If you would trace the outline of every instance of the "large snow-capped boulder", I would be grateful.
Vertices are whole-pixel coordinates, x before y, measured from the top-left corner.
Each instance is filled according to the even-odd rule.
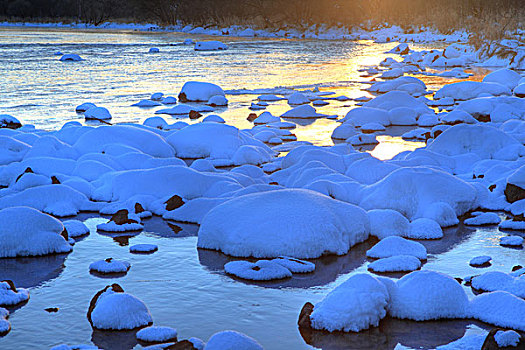
[[[23,256],[37,256],[58,253],[66,253],[71,251],[72,247],[68,244],[67,239],[60,234],[64,231],[64,227],[61,222],[51,216],[29,207],[10,207],[0,211],[0,258]]]
[[[104,330],[129,330],[153,324],[152,317],[146,305],[140,300],[134,296],[126,293],[117,283],[104,288],[95,295],[91,301],[87,316],[89,321],[93,328]]]
[[[90,129],[79,137],[74,144],[73,147],[81,153],[100,153],[104,151],[104,147],[110,144],[117,144],[129,146],[141,151],[154,157],[168,158],[174,156],[174,151],[170,145],[160,136],[153,132],[136,126],[126,125],[114,125],[112,126],[102,126]]]
[[[369,123],[377,123],[381,125],[386,126],[390,125],[390,120],[388,112],[382,109],[373,108],[369,107],[358,107],[358,108],[351,109],[341,121],[341,122],[345,123],[349,123],[359,127]]]
[[[178,96],[180,102],[187,102],[191,101],[196,102],[207,102],[214,96],[226,96],[223,90],[220,86],[207,82],[188,81],[184,84]]]
[[[368,274],[356,274],[330,292],[323,300],[316,304],[310,318],[312,328],[320,330],[326,330],[330,332],[338,331],[351,332],[358,332],[365,329],[378,326],[380,320],[386,316],[386,310],[389,299],[388,291],[384,284],[374,277]]]
[[[461,124],[449,128],[442,133],[431,143],[427,146],[427,150],[447,156],[456,156],[471,153],[478,155],[482,159],[501,158],[505,152],[506,161],[510,155],[513,159],[517,159],[522,153],[525,153],[525,149],[516,139],[502,131],[492,126],[479,124],[477,125],[471,125]]]
[[[442,203],[450,208],[455,215],[459,216],[476,207],[477,192],[474,186],[446,172],[428,167],[414,167],[410,168],[400,168],[392,172],[378,182],[363,189],[363,196],[359,205],[366,209],[394,209],[412,221],[418,218],[425,217],[440,222],[437,211],[432,210],[436,203]]]
[[[520,74],[510,69],[505,68],[490,73],[483,78],[483,82],[497,83],[505,86],[512,90],[517,86],[521,78],[522,78]]]
[[[395,90],[379,96],[365,103],[364,103],[363,107],[368,107],[380,109],[384,110],[389,111],[395,108],[404,107],[412,109],[419,115],[417,116],[433,112],[425,103],[415,98],[406,92],[404,91],[399,91]]]
[[[242,146],[253,146],[257,148],[266,155],[268,161],[274,153],[270,148],[248,134],[232,126],[218,123],[198,123],[186,127],[172,134],[167,138],[167,142],[172,146],[175,151],[176,156],[182,158],[199,158],[222,159],[231,159]]]
[[[494,292],[481,294],[472,299],[469,306],[469,316],[487,323],[502,327],[513,329],[521,331],[525,331],[525,300],[518,297],[510,293],[502,291],[496,291]]]
[[[525,165],[520,167],[509,176],[506,181],[506,186],[504,192],[506,199],[509,203],[513,203],[523,199],[525,199]]]
[[[501,95],[511,95],[511,91],[508,87],[498,83],[488,82],[464,81],[445,85],[435,93],[434,98],[436,100],[448,97],[462,101],[472,99],[478,97],[483,94],[484,95],[500,96]]]
[[[299,189],[286,189],[250,194],[236,198],[215,207],[205,216],[199,230],[198,247],[219,250],[229,255],[248,257],[276,257],[284,255],[299,258],[315,258],[325,254],[344,254],[354,245],[365,240],[369,232],[369,222],[365,211],[353,205],[338,201],[314,191]]]
[[[422,270],[413,272],[403,277],[396,282],[385,283],[389,290],[390,296],[390,302],[388,308],[388,313],[393,317],[404,319],[409,319],[419,321],[455,318],[462,318],[468,315],[469,302],[465,292],[459,283],[453,278],[447,275],[433,271]]]

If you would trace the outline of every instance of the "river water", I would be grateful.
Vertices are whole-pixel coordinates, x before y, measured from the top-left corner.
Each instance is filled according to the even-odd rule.
[[[97,215],[82,214],[77,217],[91,227],[90,235],[78,241],[72,253],[38,258],[0,259],[0,280],[13,279],[18,287],[30,288],[31,300],[11,314],[12,331],[0,340],[0,349],[44,349],[61,343],[76,344],[94,344],[103,349],[121,349],[140,348],[133,332],[93,332],[85,316],[91,296],[108,284],[118,283],[128,292],[143,300],[150,309],[156,325],[177,327],[180,339],[196,337],[206,340],[215,332],[227,329],[237,330],[255,338],[268,349],[358,349],[431,348],[492,328],[477,321],[414,322],[384,319],[378,328],[357,334],[301,334],[296,325],[299,310],[306,301],[316,302],[352,274],[368,271],[365,251],[375,243],[371,240],[353,247],[347,255],[316,258],[316,272],[273,283],[249,283],[224,275],[223,265],[232,259],[220,253],[195,249],[198,226],[164,221],[158,218],[146,219],[144,232],[131,236],[110,236],[97,233],[95,225],[106,220]],[[362,65],[377,64],[395,44],[377,44],[363,42],[256,39],[226,39],[231,48],[225,52],[199,53],[187,46],[169,46],[189,37],[183,34],[110,31],[35,30],[25,29],[0,29],[0,113],[12,114],[24,122],[46,129],[56,129],[69,120],[84,120],[73,111],[76,105],[89,101],[108,108],[113,113],[113,122],[140,122],[153,115],[154,110],[129,106],[157,91],[176,96],[185,81],[194,80],[213,82],[228,90],[281,87],[321,88],[351,97],[363,96],[363,80],[357,69]],[[525,261],[524,251],[498,246],[498,237],[506,235],[495,227],[469,228],[461,225],[447,230],[444,238],[437,241],[422,241],[429,251],[429,258],[423,267],[460,277],[490,270],[508,271],[519,261]],[[322,145],[332,145],[330,135],[337,122],[320,118],[298,126],[295,132],[299,139]],[[88,269],[89,263],[108,257],[129,261],[132,266],[126,277],[107,279],[91,275]],[[231,94],[229,109],[216,111],[230,123],[242,128],[252,127],[246,120],[249,104],[257,95]],[[392,134],[383,136],[375,154],[381,158],[389,158],[399,151],[421,147],[420,143],[407,143]],[[132,255],[128,246],[137,243],[155,243],[160,250],[152,255]],[[331,101],[330,105],[319,109],[321,113],[344,115],[354,103]],[[481,270],[468,266],[468,260],[479,255],[493,256],[493,266]],[[72,63],[59,63],[56,51],[79,54],[86,60]],[[290,108],[283,102],[272,105],[269,110],[276,115]],[[430,88],[438,88],[442,80],[427,80]],[[160,47],[160,54],[147,54],[149,47]],[[58,313],[47,313],[44,308],[59,307]],[[471,297],[473,291],[465,287]]]

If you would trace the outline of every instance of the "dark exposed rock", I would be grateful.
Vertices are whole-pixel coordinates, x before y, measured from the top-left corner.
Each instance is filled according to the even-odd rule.
[[[57,307],[51,307],[43,309],[47,312],[51,313],[55,313],[59,311],[59,308]]]
[[[18,129],[19,128],[23,125],[22,124],[18,122],[8,121],[2,121],[4,122],[0,123],[0,128]]]
[[[252,270],[256,271],[260,271],[261,270],[259,266],[255,266],[251,268],[253,269]]]
[[[520,265],[516,265],[512,268],[512,272],[519,270],[523,268],[524,267]]]
[[[491,122],[491,118],[490,115],[479,115],[475,117],[477,118],[476,119],[480,122]]]
[[[492,191],[497,187],[496,184],[493,184],[488,187],[488,188],[490,192],[494,192]]]
[[[56,176],[51,176],[52,185],[53,184],[61,184],[61,183]]]
[[[188,100],[186,94],[183,92],[181,92],[178,96],[179,101],[183,103],[188,102]]]
[[[139,223],[135,220],[131,219],[128,218],[128,210],[124,209],[122,209],[113,214],[113,215],[110,220],[114,222],[118,225],[128,224],[135,223]]]
[[[192,120],[198,119],[198,118],[202,117],[202,114],[194,110],[191,110],[189,113],[189,118]]]
[[[524,214],[518,214],[520,215],[515,215],[512,220],[513,221],[517,221],[522,222],[520,221],[525,221],[525,217]]]
[[[134,210],[135,208],[135,213],[139,214],[140,213],[144,212],[145,211],[143,207],[140,203],[135,203]]]
[[[247,118],[248,121],[252,122],[258,117],[256,113],[250,113]]]
[[[521,188],[520,187],[510,183],[507,183],[506,187],[504,191],[504,192],[506,199],[509,203],[513,203],[517,201],[525,198],[525,190]]]
[[[185,203],[180,196],[176,195],[173,196],[165,202],[167,211],[171,211],[180,207],[185,204]]]
[[[27,167],[24,171],[24,172],[22,173],[16,178],[15,182],[18,182],[19,180],[24,174],[29,173],[34,173],[34,172],[31,167]]]
[[[453,278],[460,284],[463,282],[463,279],[458,277]]]
[[[314,309],[314,305],[312,303],[308,302],[306,303],[305,303],[301,310],[298,320],[298,324],[299,328],[306,329],[311,329],[311,323],[310,316]]]
[[[69,237],[67,229],[64,227],[63,231],[59,234],[67,241],[69,240]]]

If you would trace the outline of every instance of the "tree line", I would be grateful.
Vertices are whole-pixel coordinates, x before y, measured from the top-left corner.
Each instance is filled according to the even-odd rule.
[[[160,25],[189,24],[204,26],[252,25],[258,28],[284,28],[288,26],[303,27],[314,25],[344,25],[348,27],[364,24],[371,27],[384,23],[399,25],[407,28],[415,26],[432,26],[444,32],[462,28],[486,29],[487,22],[490,27],[494,24],[501,29],[517,27],[525,22],[525,11],[524,0],[366,0],[0,0],[0,19],[14,21],[18,20],[33,21],[79,21],[97,25],[107,20],[133,22],[153,22]]]

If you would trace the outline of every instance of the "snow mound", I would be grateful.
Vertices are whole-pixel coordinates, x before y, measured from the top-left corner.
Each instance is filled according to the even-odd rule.
[[[147,108],[152,107],[156,107],[162,105],[161,103],[151,100],[144,99],[134,104],[131,105],[133,106]]]
[[[443,231],[440,226],[437,222],[431,219],[425,218],[420,218],[411,222],[409,229],[407,233],[403,235],[403,237],[413,239],[439,239],[443,237]]]
[[[0,306],[11,306],[19,304],[25,302],[29,299],[29,290],[22,288],[16,288],[12,281],[0,281]],[[0,317],[7,315],[0,315]]]
[[[63,62],[70,61],[80,61],[83,59],[77,54],[63,54],[59,60]]]
[[[437,210],[436,206],[443,205],[447,206],[454,216],[461,215],[472,209],[476,205],[477,191],[472,185],[446,172],[428,167],[415,167],[411,168],[400,168],[395,170],[376,183],[364,188],[362,198],[359,205],[366,209],[394,209],[410,220],[425,217],[437,221],[440,225],[449,222],[443,218],[441,210]]]
[[[292,273],[285,267],[275,262],[268,260],[260,260],[255,263],[253,263],[246,261],[233,261],[224,265],[225,272],[227,273],[243,279],[259,281],[274,280],[292,277]]]
[[[94,262],[89,265],[90,272],[91,271],[97,272],[103,274],[108,274],[117,273],[115,274],[123,273],[127,273],[131,266],[130,262],[116,260],[111,258],[107,258],[107,259]]]
[[[421,267],[421,261],[416,257],[409,255],[397,255],[392,257],[384,258],[380,259],[373,262],[368,265],[368,269],[374,272],[386,273],[389,272],[408,272],[412,271],[417,270]]]
[[[284,189],[245,195],[233,199],[215,207],[206,214],[199,229],[198,248],[219,250],[230,255],[247,257],[251,256],[259,258],[268,257],[289,256],[299,258],[315,258],[328,253],[343,255],[354,245],[368,238],[369,224],[366,212],[356,206],[335,200],[320,193],[302,189]]]
[[[511,330],[507,331],[497,331],[494,336],[494,338],[499,347],[516,347],[520,341],[521,337],[520,334],[515,331]]]
[[[367,257],[372,258],[379,259],[402,255],[408,255],[413,256],[421,260],[427,260],[427,252],[425,247],[420,243],[412,241],[396,236],[389,236],[380,241],[366,252]]]
[[[287,118],[308,119],[315,118],[326,117],[326,115],[318,113],[317,112],[315,108],[309,105],[305,104],[297,107],[293,108],[290,110],[281,115],[282,118]]]
[[[501,291],[495,291],[497,292],[484,293],[473,298],[470,302],[469,312],[470,316],[484,322],[498,326],[517,330],[521,331],[525,331],[525,300],[519,298],[507,292]]]
[[[387,127],[390,123],[390,118],[388,112],[381,109],[374,108],[368,107],[359,107],[357,108],[351,109],[341,121],[346,124],[347,122],[352,124],[352,125],[360,127],[367,124],[372,123],[376,123]]]
[[[207,103],[207,105],[209,105],[213,107],[220,106],[226,106],[228,105],[228,101],[225,96],[221,95],[217,95],[210,97],[210,98]]]
[[[288,99],[288,104],[291,105],[301,105],[310,103],[310,101],[308,97],[307,97],[303,94],[299,92],[295,92],[289,96]]]
[[[223,159],[231,159],[242,146],[254,146],[263,156],[268,162],[273,154],[270,148],[254,138],[250,135],[241,131],[233,126],[216,123],[198,123],[186,127],[174,133],[167,138],[168,143],[172,146],[175,151],[176,156],[182,158],[200,158]]]
[[[92,107],[85,111],[84,116],[86,120],[108,120],[112,119],[112,117],[109,111],[104,107]]]
[[[129,294],[123,292],[122,288],[118,285],[114,285],[105,288],[95,295],[90,304],[90,308],[88,312],[88,319],[94,328],[104,330],[129,330],[152,324],[152,317],[146,305],[139,299]]]
[[[204,42],[196,42],[194,48],[195,51],[211,51],[226,50],[228,49],[228,45],[218,41],[206,41]]]
[[[520,247],[523,245],[524,239],[523,237],[515,235],[512,235],[510,236],[501,237],[500,240],[500,245],[505,246],[516,247]]]
[[[377,237],[381,240],[389,236],[404,236],[409,230],[409,221],[397,211],[388,209],[376,209],[368,211],[368,215],[370,222],[370,234]]]
[[[353,276],[330,292],[324,299],[314,306],[314,309],[310,317],[312,328],[332,332],[336,331],[355,332],[378,326],[380,320],[386,316],[386,310],[389,299],[389,295],[387,289],[383,283],[371,275],[365,274],[358,274]]]
[[[295,259],[295,258],[281,256],[272,260],[274,262],[281,265],[289,270],[293,273],[307,273],[315,271],[315,264],[304,260]]]
[[[177,330],[171,327],[151,326],[139,330],[136,334],[137,339],[145,342],[156,343],[175,341],[177,340]]]
[[[135,244],[137,245],[130,246],[130,252],[133,253],[152,253],[158,250],[158,246],[153,244]]]
[[[468,100],[487,95],[495,96],[506,95],[511,95],[511,90],[506,86],[497,83],[489,82],[464,81],[445,85],[434,94],[434,99],[438,100],[443,98],[450,97],[456,100]]]
[[[67,242],[65,238],[60,235],[64,229],[62,223],[56,219],[37,210],[27,207],[10,207],[0,211],[0,258],[23,256],[35,256],[59,253],[65,253],[69,252],[73,249]]]
[[[516,276],[516,277],[506,273],[497,271],[491,271],[472,278],[471,284],[474,289],[487,292],[500,291],[508,292],[521,298],[525,298],[525,276]]]
[[[472,258],[469,263],[469,265],[476,267],[478,266],[482,266],[488,264],[493,259],[489,256],[479,256]]]
[[[388,283],[391,300],[388,309],[389,314],[394,317],[404,319],[410,319],[418,321],[432,320],[446,318],[465,318],[469,304],[466,293],[458,282],[451,277],[437,272],[421,270],[413,272],[403,277],[389,287]]]
[[[7,334],[11,329],[10,323],[9,323],[8,319],[9,315],[9,311],[5,309],[0,307],[0,336],[3,336]]]
[[[62,223],[67,231],[69,237],[74,238],[83,236],[89,234],[90,232],[89,228],[82,222],[78,220],[67,220]]]
[[[504,68],[504,69],[497,70],[488,74],[483,78],[483,82],[497,83],[505,86],[512,90],[517,86],[521,78],[522,78],[520,74],[512,70]]]
[[[239,332],[233,331],[224,331],[213,334],[210,338],[203,349],[208,350],[263,350],[263,347],[254,339],[246,335]]]
[[[197,102],[208,102],[212,97],[217,96],[225,96],[223,89],[218,85],[207,82],[188,81],[184,84],[178,97],[181,102],[186,102],[190,101]]]
[[[476,226],[487,225],[496,225],[500,223],[501,221],[500,217],[495,213],[489,213],[491,212],[483,213],[479,212],[478,215],[476,215],[472,217],[465,220],[464,223],[466,225]]]
[[[454,156],[471,153],[477,154],[481,159],[495,158],[501,150],[510,150],[510,147],[521,148],[519,143],[516,139],[500,130],[491,126],[485,125],[471,125],[461,124],[449,128],[442,133],[431,143],[427,146],[427,150],[444,155],[450,156]],[[519,155],[515,154],[512,159],[516,159]]]

